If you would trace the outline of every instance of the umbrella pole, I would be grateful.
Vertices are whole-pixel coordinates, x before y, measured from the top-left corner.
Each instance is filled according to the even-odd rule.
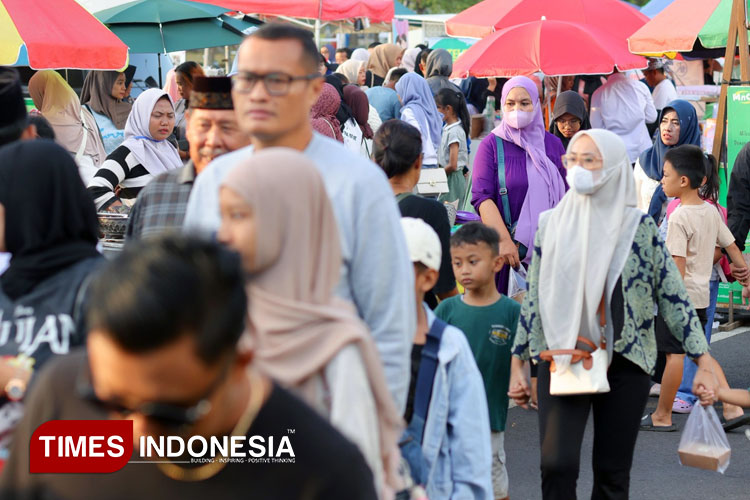
[[[161,53],[157,54],[158,63],[158,67],[159,83],[160,88],[163,88],[162,75],[161,57]]]
[[[734,62],[734,54],[737,43],[738,33],[740,38],[740,49],[741,79],[746,83],[750,78],[750,74],[748,66],[748,46],[747,33],[745,29],[745,11],[744,0],[733,0],[732,12],[730,22],[725,55],[725,62],[723,70],[715,134],[712,152],[720,166],[721,164],[726,126],[727,96],[729,83],[731,79]],[[726,175],[729,166],[723,174]]]

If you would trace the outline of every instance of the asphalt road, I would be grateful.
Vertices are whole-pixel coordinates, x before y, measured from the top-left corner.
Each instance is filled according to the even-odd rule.
[[[730,465],[725,474],[684,467],[678,461],[677,448],[687,415],[675,415],[673,419],[681,431],[670,433],[640,432],[636,447],[631,477],[630,498],[647,500],[724,499],[750,499],[750,442],[744,432],[749,426],[727,433],[732,450]],[[509,410],[505,441],[507,464],[510,481],[510,496],[512,500],[530,500],[541,499],[541,482],[539,470],[539,438],[536,412],[516,407]],[[712,353],[724,367],[730,386],[737,388],[750,388],[750,329],[745,328],[731,333],[742,332],[728,338],[713,341],[711,348]],[[590,418],[582,449],[581,468],[578,484],[578,496],[582,499],[590,498],[593,481],[591,469],[591,454],[593,438],[592,422]],[[652,411],[656,405],[657,398],[649,398],[648,409]]]

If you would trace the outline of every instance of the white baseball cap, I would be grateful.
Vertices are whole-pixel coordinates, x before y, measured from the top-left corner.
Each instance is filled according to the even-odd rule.
[[[442,252],[442,248],[440,240],[433,228],[421,219],[407,217],[403,217],[401,221],[408,248],[410,258],[412,262],[419,262],[429,268],[439,271],[441,263]]]

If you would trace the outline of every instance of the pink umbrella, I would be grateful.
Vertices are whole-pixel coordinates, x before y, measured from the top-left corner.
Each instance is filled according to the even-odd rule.
[[[544,19],[510,27],[491,34],[479,41],[458,57],[453,66],[453,77],[464,78],[469,76],[482,77],[509,77],[529,74],[540,71],[548,75],[610,74],[615,68],[621,71],[645,68],[648,60],[629,52],[626,40],[615,37],[604,31],[590,26],[571,22]]]

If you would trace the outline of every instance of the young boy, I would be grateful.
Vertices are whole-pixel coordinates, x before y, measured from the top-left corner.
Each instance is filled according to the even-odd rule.
[[[742,255],[716,207],[704,201],[699,194],[699,190],[706,180],[708,174],[714,172],[713,160],[705,156],[698,146],[684,145],[672,149],[666,153],[661,184],[666,195],[680,199],[680,205],[670,216],[666,241],[666,245],[683,277],[688,294],[704,328],[706,323],[706,310],[710,302],[709,284],[717,247],[724,248],[735,265],[739,269],[735,276],[744,284],[748,274]],[[671,431],[676,430],[672,422],[673,401],[681,381],[684,353],[678,340],[670,333],[662,321],[657,321],[656,332],[658,348],[667,353],[667,362],[662,379],[658,405],[654,414],[645,416],[641,425],[641,430]],[[743,414],[741,409],[725,408],[725,418],[740,418]],[[719,381],[722,387],[729,387],[722,373],[718,373]],[[736,415],[726,413],[737,411]]]
[[[451,238],[451,254],[454,274],[465,290],[464,295],[452,297],[442,302],[436,310],[436,316],[464,331],[483,378],[489,412],[492,444],[492,475],[495,498],[508,499],[508,478],[505,465],[504,434],[508,408],[508,395],[512,346],[520,313],[520,304],[496,291],[495,276],[503,266],[499,251],[499,235],[495,230],[481,223],[470,223],[461,227]]]
[[[434,230],[422,220],[405,217],[402,222],[410,257],[414,265],[417,317],[417,327],[412,352],[412,369],[405,418],[410,436],[420,441],[425,468],[423,476],[428,498],[457,499],[466,498],[492,500],[490,432],[488,415],[482,380],[463,333],[455,327],[447,325],[437,318],[424,302],[424,296],[437,282],[442,253],[440,240]],[[426,391],[420,383],[426,378],[425,373],[431,373]],[[436,338],[438,343],[437,355],[431,352]],[[423,405],[427,401],[425,416]]]

